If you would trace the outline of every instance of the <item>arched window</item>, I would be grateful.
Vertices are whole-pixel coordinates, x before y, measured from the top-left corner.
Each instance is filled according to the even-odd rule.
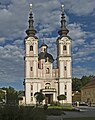
[[[49,68],[46,69],[46,74],[49,74],[50,72]]]
[[[31,91],[31,96],[33,96],[33,93]]]
[[[33,71],[33,67],[30,67],[30,70]]]
[[[65,89],[66,91],[67,87],[65,84]]]
[[[63,50],[67,50],[67,48],[65,44],[63,47]]]
[[[30,51],[33,51],[33,46],[31,44],[30,49]]]
[[[43,63],[42,65],[42,70],[43,68]]]
[[[33,85],[31,85],[31,90],[33,90]]]
[[[45,47],[44,49],[44,53],[46,51]]]
[[[66,66],[64,66],[64,70],[66,71]]]
[[[67,94],[67,92],[65,92],[65,97]]]
[[[50,89],[51,88],[51,84],[50,83],[46,83],[45,85],[45,89]]]

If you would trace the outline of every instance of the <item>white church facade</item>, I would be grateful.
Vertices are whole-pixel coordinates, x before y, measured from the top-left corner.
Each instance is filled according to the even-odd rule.
[[[61,94],[67,95],[66,96],[66,100],[63,102],[72,104],[72,74],[71,55],[71,38],[67,35],[69,31],[66,26],[66,22],[64,14],[64,10],[62,8],[61,21],[61,26],[59,31],[58,32],[59,35],[56,41],[57,53],[57,67],[55,68],[53,68],[53,64],[54,60],[53,56],[49,53],[47,51],[48,47],[49,46],[45,44],[45,40],[40,47],[40,52],[38,52],[38,43],[39,41],[36,35],[36,31],[33,25],[33,18],[32,9],[30,9],[29,20],[29,27],[26,31],[27,35],[25,39],[25,62],[25,77],[24,81],[25,93],[25,104],[28,105],[35,104],[36,102],[36,100],[34,96],[35,92],[40,92],[40,91],[45,95],[47,100],[48,100],[48,104],[52,103],[53,101],[57,101],[57,96]]]

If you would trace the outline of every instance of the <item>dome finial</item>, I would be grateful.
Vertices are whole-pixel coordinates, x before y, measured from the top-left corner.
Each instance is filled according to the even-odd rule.
[[[34,28],[33,23],[34,23],[32,11],[32,4],[30,4],[30,8],[29,21],[28,20],[29,24],[29,27],[26,31],[28,37],[36,37],[35,34],[36,34],[36,30]]]
[[[62,13],[64,13],[64,4],[61,5]]]
[[[30,4],[30,12],[32,12],[32,4]]]
[[[66,22],[64,12],[64,4],[61,5],[62,10],[61,19],[61,28],[58,32],[59,35],[62,36],[67,36],[67,35],[69,31],[66,27]]]

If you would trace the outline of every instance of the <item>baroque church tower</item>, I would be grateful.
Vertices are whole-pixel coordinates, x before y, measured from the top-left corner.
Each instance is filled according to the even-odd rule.
[[[58,71],[59,87],[59,95],[62,94],[66,95],[67,99],[67,103],[71,103],[72,99],[72,91],[71,93],[72,89],[72,74],[71,59],[71,38],[68,36],[67,35],[69,31],[66,27],[66,22],[64,14],[64,5],[62,5],[61,24],[61,28],[58,32],[58,35],[59,33],[60,37],[59,36],[56,42],[57,46],[57,63]]]
[[[57,96],[61,94],[67,95],[66,96],[66,101],[65,99],[64,103],[72,103],[72,75],[71,58],[71,40],[69,36],[67,35],[69,31],[66,27],[66,22],[64,14],[64,6],[62,5],[61,27],[58,33],[60,35],[56,41],[57,47],[57,68],[53,68],[53,64],[54,60],[52,55],[51,54],[47,52],[48,46],[43,42],[41,46],[40,47],[40,52],[38,55],[38,39],[36,36],[36,31],[33,25],[34,21],[33,19],[32,8],[32,4],[30,4],[29,24],[29,28],[26,31],[27,37],[26,35],[25,42],[25,77],[24,81],[25,93],[25,104],[28,105],[35,104],[36,102],[36,100],[34,96],[35,92],[40,92],[40,91],[44,94],[46,98],[45,97],[44,104],[47,100],[48,105],[49,104],[54,101],[57,101]]]

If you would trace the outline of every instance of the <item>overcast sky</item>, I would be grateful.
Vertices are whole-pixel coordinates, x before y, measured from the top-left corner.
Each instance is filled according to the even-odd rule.
[[[58,36],[58,31],[60,28],[61,6],[64,2],[65,8],[65,14],[67,22],[67,26],[69,30],[69,35],[72,39],[72,55],[73,63],[72,61],[73,71],[73,77],[81,77],[84,75],[95,75],[95,0],[0,0],[0,87],[4,87],[10,86],[14,87],[19,90],[19,89],[23,89],[24,71],[24,58],[23,60],[24,52],[24,41],[25,35],[26,37],[25,31],[28,27],[29,3],[33,3],[33,13],[34,21],[35,21],[34,25],[37,31],[36,35],[39,39],[39,46],[43,41],[44,39],[45,43],[49,46],[49,48],[48,52],[52,54],[55,60],[56,58],[56,43],[55,43]]]

